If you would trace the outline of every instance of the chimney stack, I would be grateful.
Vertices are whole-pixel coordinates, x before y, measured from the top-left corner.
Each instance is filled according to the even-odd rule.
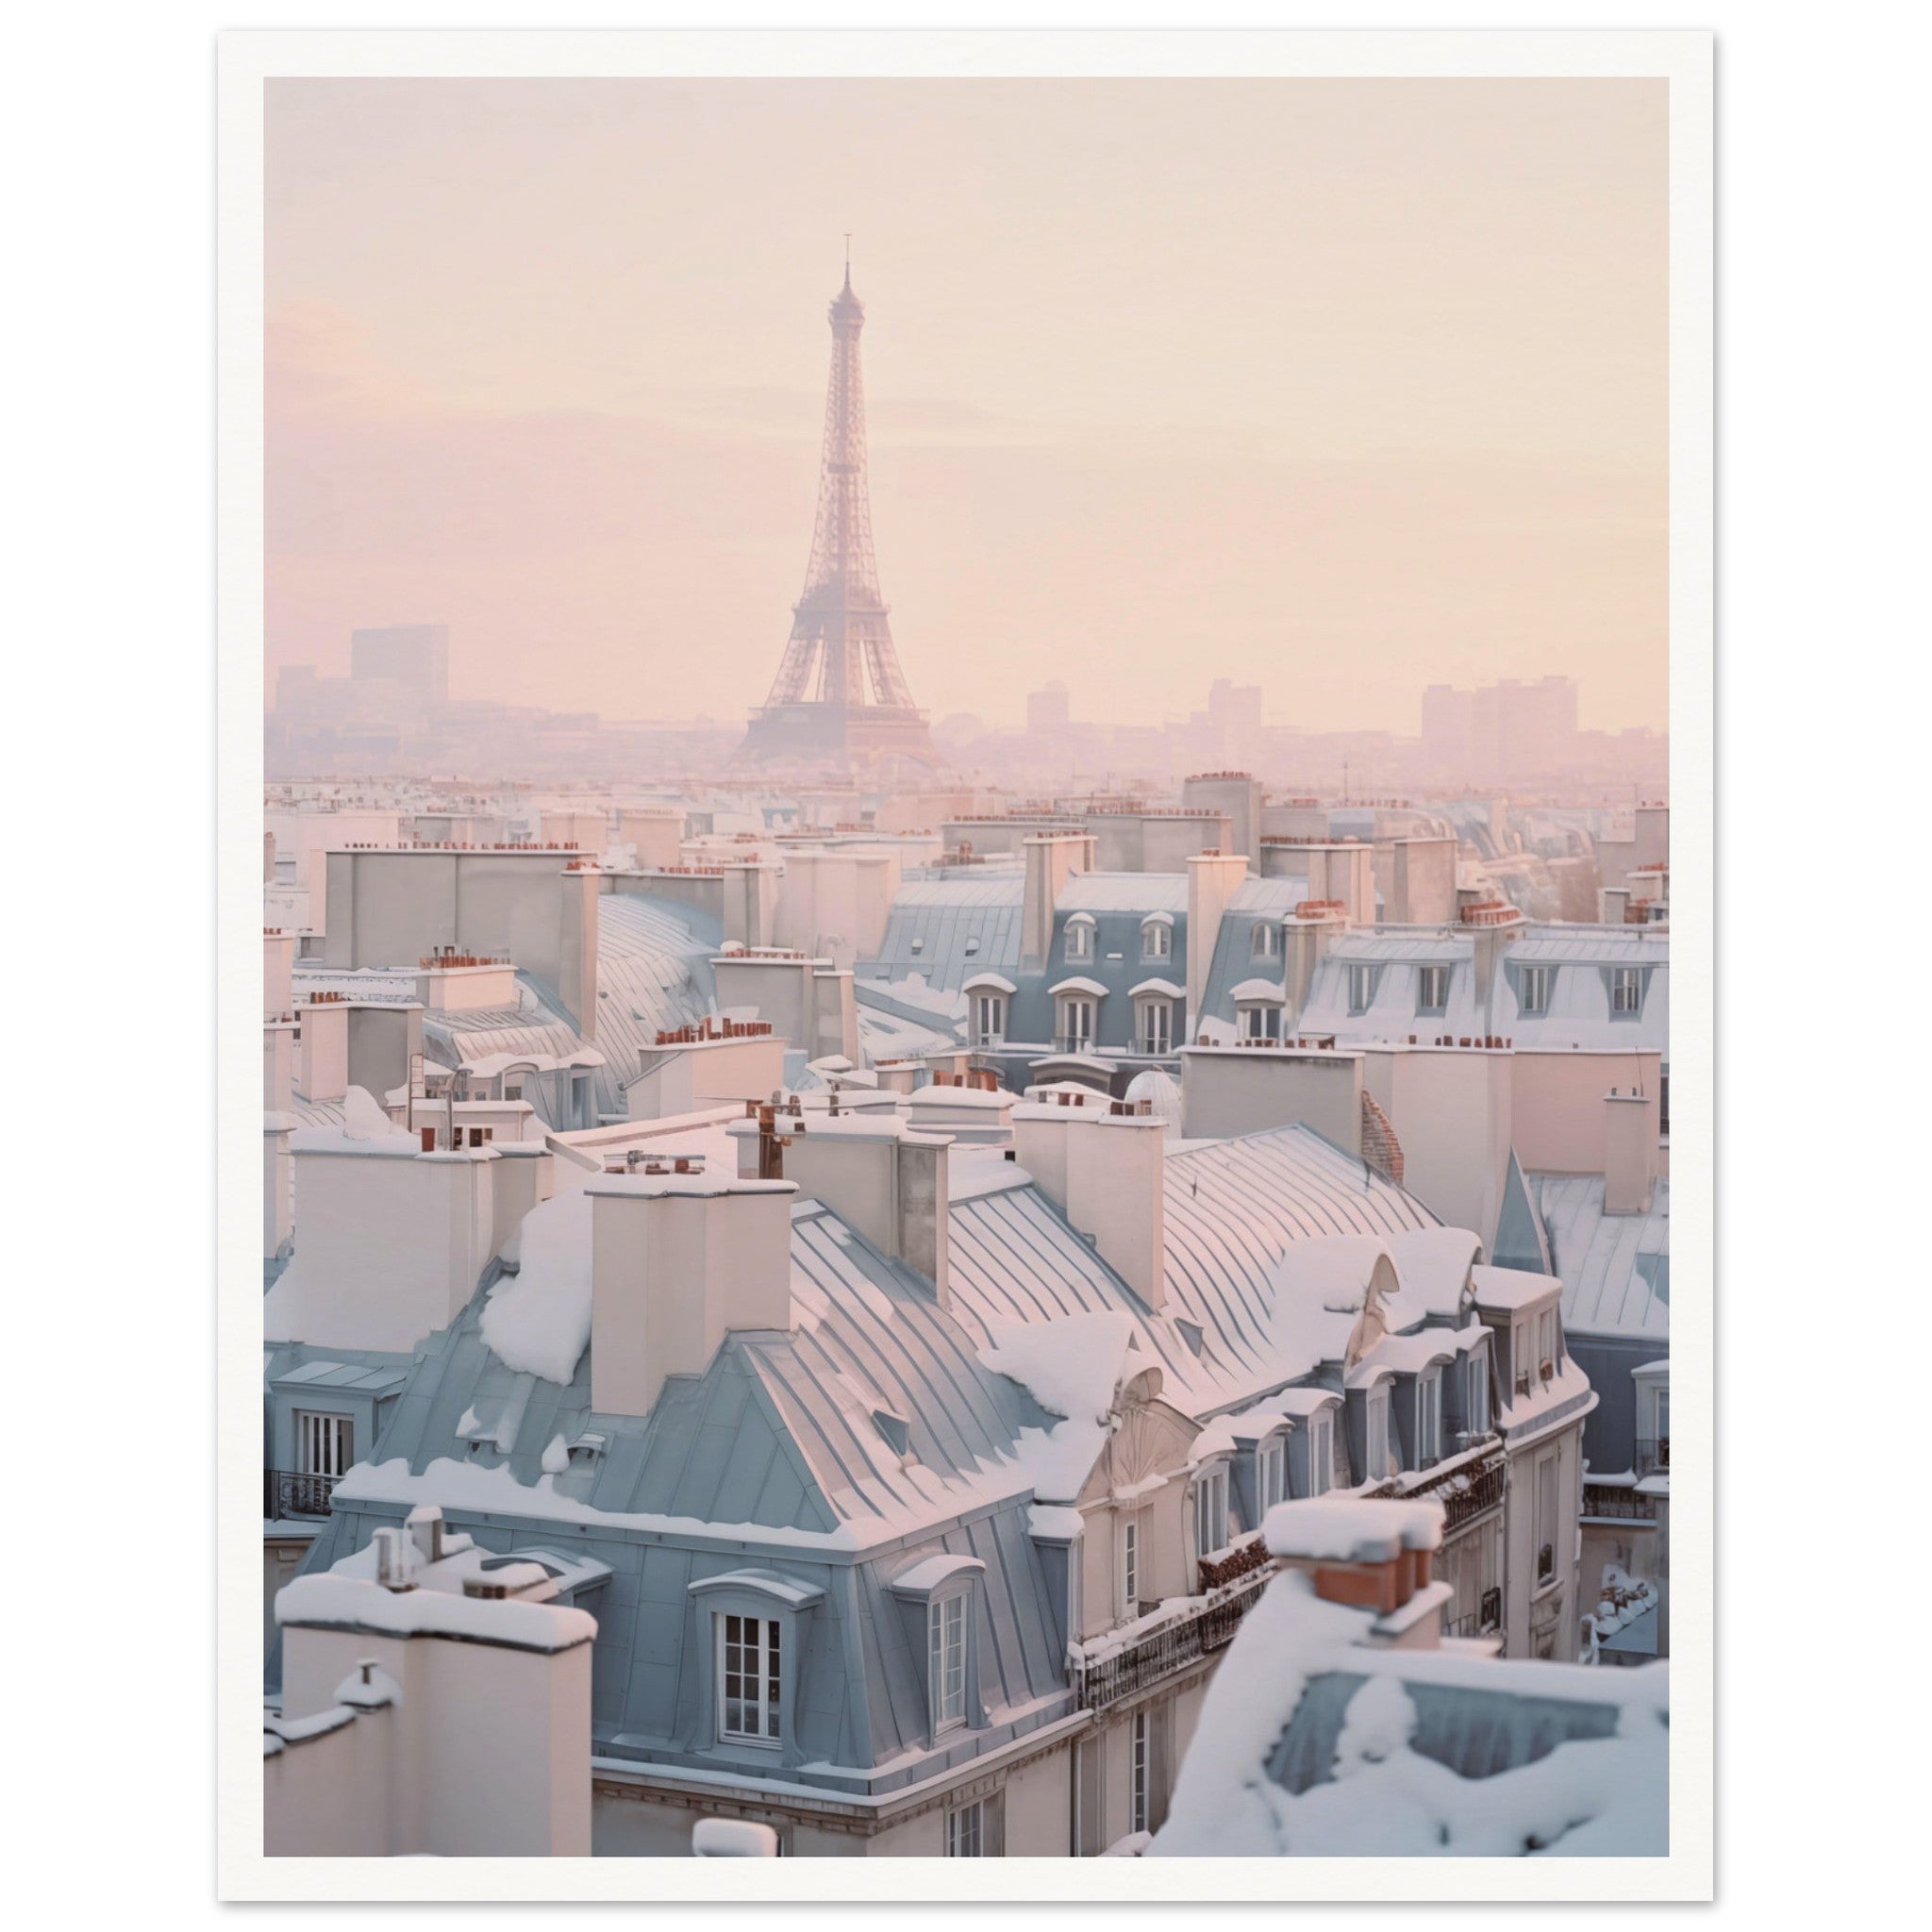
[[[585,1187],[592,1204],[591,1407],[608,1413],[648,1415],[668,1375],[701,1374],[729,1331],[789,1330],[791,1324],[791,1206],[798,1189],[789,1181],[753,1180],[707,1174],[608,1175]]]
[[[1091,1239],[1097,1252],[1148,1308],[1158,1311],[1165,1305],[1164,1201],[1166,1122],[1148,1115],[1118,1115],[1099,1107],[1024,1107],[1014,1109],[1018,1160],[1076,1231]]]
[[[1450,1585],[1433,1580],[1433,1555],[1441,1543],[1444,1511],[1440,1502],[1404,1502],[1390,1498],[1346,1499],[1326,1497],[1281,1503],[1269,1511],[1262,1530],[1269,1553],[1286,1567],[1311,1575],[1315,1595],[1322,1600],[1373,1612],[1376,1620],[1368,1633],[1371,1643],[1406,1648],[1438,1648],[1441,1637],[1441,1606],[1454,1595]]]
[[[1022,969],[1043,967],[1052,943],[1056,908],[1068,879],[1075,874],[1094,870],[1094,839],[1087,833],[1027,837],[1024,841],[1024,875],[1023,896]]]
[[[1645,1214],[1651,1208],[1657,1173],[1657,1131],[1652,1104],[1639,1089],[1614,1090],[1606,1097],[1605,1213],[1613,1215]]]
[[[1200,853],[1188,858],[1186,1018],[1190,1028],[1198,1028],[1220,928],[1226,907],[1248,878],[1248,860],[1245,853]]]

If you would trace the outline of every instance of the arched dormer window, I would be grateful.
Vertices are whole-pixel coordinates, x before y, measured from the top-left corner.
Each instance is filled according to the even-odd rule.
[[[1142,921],[1141,931],[1141,958],[1143,961],[1164,960],[1172,957],[1174,922],[1170,914],[1155,912]]]
[[[1084,913],[1074,913],[1067,920],[1064,930],[1063,951],[1065,958],[1072,960],[1088,960],[1093,957],[1096,924],[1091,916]]]

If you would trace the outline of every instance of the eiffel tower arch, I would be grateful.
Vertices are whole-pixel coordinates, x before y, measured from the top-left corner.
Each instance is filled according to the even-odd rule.
[[[901,761],[930,769],[941,763],[931,741],[926,713],[916,706],[899,662],[878,582],[870,516],[863,390],[858,348],[865,309],[851,287],[849,258],[843,286],[827,310],[833,338],[815,528],[806,581],[783,657],[764,705],[754,711],[735,762],[741,765],[806,764],[846,771]]]

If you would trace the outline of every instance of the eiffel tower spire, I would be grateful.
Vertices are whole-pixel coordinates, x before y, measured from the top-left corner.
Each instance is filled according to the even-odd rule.
[[[806,577],[785,652],[762,710],[754,713],[742,755],[754,758],[775,757],[857,758],[893,754],[936,763],[924,715],[916,707],[897,657],[877,575],[869,505],[863,387],[859,351],[865,308],[852,289],[848,236],[843,285],[826,311],[833,337],[815,527]]]

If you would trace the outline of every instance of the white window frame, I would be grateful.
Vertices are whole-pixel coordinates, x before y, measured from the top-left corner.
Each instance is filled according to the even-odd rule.
[[[1560,1367],[1560,1344],[1557,1311],[1553,1308],[1546,1308],[1539,1312],[1537,1332],[1538,1368],[1539,1376],[1543,1361],[1550,1363],[1553,1374]]]
[[[716,1671],[716,1730],[719,1740],[775,1747],[782,1743],[780,1690],[785,1660],[780,1621],[750,1613],[720,1612],[715,1616]],[[735,1680],[742,1687],[748,1679],[757,1686],[757,1695],[731,1694],[728,1686]],[[753,1712],[750,1729],[744,1726],[745,1712]],[[735,1707],[741,1715],[735,1725],[730,1714]],[[729,1659],[736,1651],[739,1664],[734,1669]]]
[[[1440,1458],[1442,1452],[1441,1423],[1441,1377],[1439,1370],[1425,1370],[1417,1376],[1416,1394],[1417,1408],[1416,1438],[1417,1460],[1419,1467]]]
[[[1286,1436],[1277,1434],[1264,1441],[1257,1452],[1257,1490],[1260,1509],[1264,1512],[1287,1499],[1289,1494]]]
[[[1070,1042],[1069,1050],[1077,1051],[1092,1048],[1097,1028],[1097,1004],[1091,995],[1081,993],[1063,993],[1057,995],[1057,1038]],[[1074,1024],[1076,1013],[1085,1015],[1083,1024]]]
[[[1245,1040],[1279,1040],[1281,1008],[1274,1003],[1257,1001],[1241,1006],[1239,1011],[1241,1022],[1241,1037]]]
[[[1545,964],[1523,966],[1519,1011],[1526,1017],[1544,1017],[1549,1013],[1555,969]]]
[[[977,1042],[983,1045],[996,1045],[1004,1042],[1007,1016],[1007,996],[996,991],[982,991],[974,994],[974,1032]]]
[[[1143,960],[1163,960],[1172,957],[1172,928],[1168,921],[1156,919],[1144,922],[1141,927],[1141,957]]]
[[[1309,1494],[1314,1497],[1324,1495],[1334,1488],[1333,1417],[1330,1412],[1310,1418],[1308,1433]]]
[[[1123,1613],[1125,1620],[1132,1621],[1139,1613],[1140,1570],[1139,1561],[1139,1524],[1129,1517],[1123,1525],[1121,1585]]]
[[[1616,966],[1611,969],[1610,987],[1610,1010],[1613,1016],[1633,1018],[1641,1015],[1643,1002],[1642,969],[1633,966]]]
[[[1443,1015],[1447,1010],[1451,970],[1446,964],[1431,963],[1417,967],[1417,1015]],[[1435,999],[1429,996],[1432,991],[1440,994]]]
[[[1281,956],[1280,931],[1271,920],[1257,920],[1251,927],[1250,953],[1251,959],[1274,959]]]
[[[1069,960],[1087,960],[1092,958],[1094,949],[1095,926],[1091,919],[1075,916],[1068,921],[1064,930],[1064,958]]]
[[[944,1856],[951,1857],[978,1857],[988,1856],[988,1807],[993,1800],[984,1799],[946,1811],[944,1821]]]
[[[929,1601],[927,1610],[928,1660],[928,1695],[934,1736],[965,1724],[967,1712],[967,1655],[968,1604],[966,1591],[956,1591]]]
[[[1195,1484],[1195,1550],[1197,1557],[1208,1560],[1226,1548],[1229,1541],[1228,1480],[1226,1463],[1221,1462],[1201,1473]],[[1211,1527],[1215,1539],[1212,1542],[1208,1541]]]
[[[1174,1030],[1173,1017],[1174,1002],[1170,997],[1149,996],[1138,1001],[1137,1042],[1141,1052],[1153,1055],[1165,1055],[1173,1050]]]
[[[1374,1003],[1376,988],[1376,968],[1371,963],[1351,962],[1346,967],[1348,1008],[1351,1016],[1358,1016],[1367,1012]]]
[[[1472,1434],[1487,1433],[1491,1426],[1489,1373],[1486,1349],[1478,1348],[1472,1352],[1470,1358],[1469,1425]]]
[[[1386,1388],[1376,1387],[1368,1391],[1366,1402],[1367,1465],[1364,1475],[1370,1479],[1381,1479],[1394,1473],[1390,1468],[1389,1396]]]
[[[1130,1721],[1129,1750],[1129,1830],[1135,1834],[1151,1829],[1153,1734],[1151,1710],[1143,1707],[1134,1713]]]
[[[354,1460],[354,1417],[345,1414],[297,1409],[293,1417],[295,1435],[295,1474],[334,1478],[346,1474]]]

